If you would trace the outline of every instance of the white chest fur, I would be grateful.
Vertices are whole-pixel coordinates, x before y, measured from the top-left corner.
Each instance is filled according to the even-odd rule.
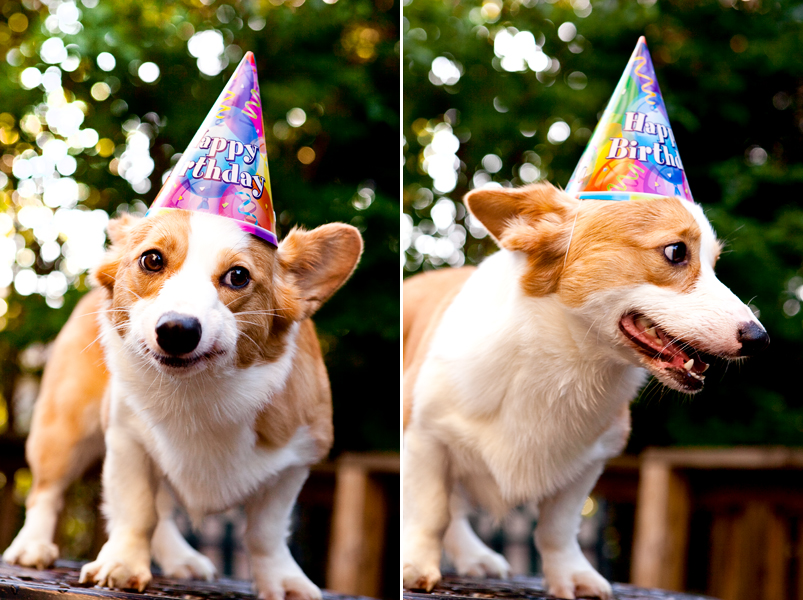
[[[283,356],[274,363],[239,369],[232,366],[216,368],[214,373],[203,372],[191,378],[175,379],[158,373],[141,358],[125,349],[116,336],[107,339],[107,353],[112,373],[110,425],[124,428],[139,440],[180,497],[193,518],[225,509],[242,501],[259,487],[290,466],[311,464],[315,453],[315,445],[306,427],[300,427],[288,443],[280,448],[270,448],[257,444],[254,422],[258,413],[285,385],[295,353],[296,326]]]
[[[519,283],[524,259],[504,250],[486,260],[465,285],[443,317],[415,386],[414,419],[423,427],[437,429],[437,437],[447,443],[456,473],[468,488],[483,490],[481,501],[501,511],[509,505],[527,499],[536,499],[554,492],[593,461],[616,453],[609,430],[618,426],[616,418],[645,381],[645,372],[624,360],[590,333],[591,324],[560,303],[555,295],[535,299],[522,294]],[[496,482],[499,490],[487,490],[488,481]]]

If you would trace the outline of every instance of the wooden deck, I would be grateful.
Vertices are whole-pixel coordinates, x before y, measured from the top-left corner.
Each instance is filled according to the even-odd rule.
[[[102,598],[141,600],[163,600],[171,598],[194,600],[256,599],[250,582],[224,579],[219,579],[213,582],[177,580],[169,579],[156,575],[144,593],[105,589],[78,583],[81,563],[69,561],[57,561],[56,567],[44,571],[13,566],[0,562],[0,598],[20,600],[50,600],[56,598],[64,600],[95,600]],[[366,598],[359,596],[350,596],[324,591],[323,596],[324,600],[356,600]]]
[[[480,579],[445,576],[442,582],[430,593],[423,593],[404,591],[403,600],[461,600],[492,599],[545,599],[554,598],[546,593],[543,578],[515,577],[508,580]],[[613,584],[614,598],[618,600],[713,600],[709,597],[654,589],[648,589],[622,584]]]

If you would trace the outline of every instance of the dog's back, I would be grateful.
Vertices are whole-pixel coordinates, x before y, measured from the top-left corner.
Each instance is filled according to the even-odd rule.
[[[413,389],[419,369],[426,355],[431,338],[439,323],[444,312],[454,298],[474,271],[476,267],[466,267],[458,269],[446,269],[429,272],[415,276],[405,281],[403,287],[403,363],[404,379],[403,383],[404,419],[404,426],[407,426],[412,411]]]

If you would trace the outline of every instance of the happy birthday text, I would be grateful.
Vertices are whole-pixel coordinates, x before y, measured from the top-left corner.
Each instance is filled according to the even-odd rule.
[[[629,140],[624,137],[612,137],[607,159],[637,159],[645,163],[648,156],[652,156],[655,163],[659,165],[666,165],[684,170],[683,166],[677,151],[673,154],[666,144],[667,139],[673,148],[677,149],[671,128],[661,124],[648,121],[646,113],[634,112],[625,112],[625,120],[622,128],[623,132],[636,132],[656,136],[658,140],[650,146],[640,146],[636,140]]]
[[[245,171],[241,172],[239,163],[235,162],[238,157],[243,156],[243,160],[246,165],[254,164],[259,152],[258,146],[246,144],[238,141],[204,135],[200,141],[197,147],[207,151],[206,155],[201,157],[196,161],[189,160],[180,166],[179,177],[187,176],[188,172],[191,178],[235,184],[250,190],[253,197],[257,199],[262,197],[265,185],[265,178],[257,175],[252,175]],[[226,162],[230,164],[230,168],[224,170],[225,162],[218,166],[216,156],[222,154]]]

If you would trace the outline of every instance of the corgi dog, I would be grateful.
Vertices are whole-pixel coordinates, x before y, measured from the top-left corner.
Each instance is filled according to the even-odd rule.
[[[102,479],[103,505],[109,537],[95,561],[83,566],[80,580],[110,587],[143,590],[150,581],[152,557],[170,577],[213,578],[213,564],[185,542],[172,518],[174,499],[182,502],[195,524],[205,515],[244,504],[247,520],[245,540],[258,597],[271,600],[321,598],[321,593],[296,564],[287,547],[291,509],[312,465],[327,455],[333,440],[331,391],[311,316],[351,275],[362,253],[362,240],[356,228],[335,222],[309,231],[294,228],[276,248],[243,231],[232,218],[173,209],[144,219],[127,216],[109,222],[110,249],[92,275],[98,286],[81,300],[56,340],[45,373],[26,450],[33,477],[24,526],[3,556],[7,562],[44,568],[58,556],[52,537],[66,487],[105,451]]]
[[[644,201],[580,201],[546,183],[515,189],[477,189],[468,194],[466,202],[473,218],[481,222],[501,248],[476,268],[432,271],[406,280],[403,295],[404,504],[403,541],[403,581],[405,588],[431,590],[441,578],[440,563],[443,549],[461,575],[507,577],[510,567],[503,557],[487,548],[471,529],[466,514],[472,504],[481,505],[500,517],[520,502],[537,501],[540,511],[535,537],[550,595],[566,599],[588,596],[611,599],[611,586],[584,557],[577,540],[581,508],[608,460],[623,451],[630,432],[629,404],[651,374],[670,389],[693,395],[703,388],[708,363],[715,357],[735,359],[752,355],[768,345],[768,334],[751,311],[713,273],[721,248],[700,206],[672,197]]]

